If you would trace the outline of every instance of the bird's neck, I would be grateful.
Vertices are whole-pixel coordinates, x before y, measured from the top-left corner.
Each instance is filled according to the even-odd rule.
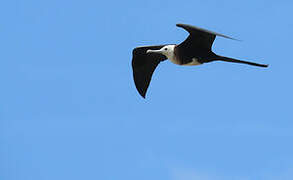
[[[174,55],[175,45],[168,45],[168,52],[164,55],[168,56],[166,57],[171,60],[171,59],[175,59],[175,53]]]

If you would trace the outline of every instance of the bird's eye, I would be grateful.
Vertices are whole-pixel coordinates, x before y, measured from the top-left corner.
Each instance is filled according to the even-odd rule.
[[[167,48],[163,49],[166,51],[167,51]]]

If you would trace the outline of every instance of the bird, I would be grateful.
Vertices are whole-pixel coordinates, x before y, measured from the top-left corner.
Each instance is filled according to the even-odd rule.
[[[141,46],[134,48],[132,52],[132,65],[134,82],[137,90],[142,97],[145,98],[147,90],[149,86],[153,73],[160,62],[164,61],[168,59],[173,63],[178,65],[185,66],[194,66],[215,61],[222,61],[236,63],[241,63],[261,67],[268,67],[268,64],[258,64],[258,63],[240,60],[215,54],[212,50],[212,46],[216,36],[218,36],[234,40],[238,40],[231,37],[218,33],[211,31],[198,27],[186,24],[176,24],[176,26],[184,29],[189,33],[188,37],[180,44],[165,44],[161,45]]]

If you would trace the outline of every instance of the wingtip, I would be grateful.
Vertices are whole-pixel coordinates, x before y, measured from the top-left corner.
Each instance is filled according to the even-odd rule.
[[[183,23],[182,23],[177,23],[176,26],[178,27],[191,26]]]
[[[266,68],[269,67],[269,64],[258,64],[259,68],[260,67]]]
[[[239,42],[243,42],[243,40],[238,39],[229,37],[229,39],[234,40]]]
[[[145,93],[143,92],[139,92],[139,93],[144,100],[146,97],[146,91]]]
[[[218,37],[222,37],[233,40],[240,42],[243,42],[243,40],[238,39],[228,36],[221,34],[217,34]]]

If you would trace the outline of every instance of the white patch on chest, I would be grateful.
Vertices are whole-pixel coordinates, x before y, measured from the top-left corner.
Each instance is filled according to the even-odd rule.
[[[173,63],[178,65],[182,65],[181,62],[175,55],[174,52],[175,45],[168,45],[162,48],[163,49],[167,49],[167,51],[163,51],[163,54]],[[190,63],[184,64],[183,65],[186,66],[190,66],[199,65],[202,63],[199,63],[197,58],[192,58],[192,61]]]
[[[192,58],[192,62],[185,64],[184,65],[184,66],[188,66],[201,65],[201,63],[199,63],[197,58]]]
[[[193,58],[192,61],[192,62],[185,64],[184,63],[183,66],[190,66],[201,65],[201,63],[199,63],[197,58]],[[178,65],[183,65],[181,64],[179,60],[178,60],[173,56],[170,58],[168,59],[173,63]]]
[[[175,64],[180,65],[180,61],[179,61],[173,56],[169,58],[170,61]]]

